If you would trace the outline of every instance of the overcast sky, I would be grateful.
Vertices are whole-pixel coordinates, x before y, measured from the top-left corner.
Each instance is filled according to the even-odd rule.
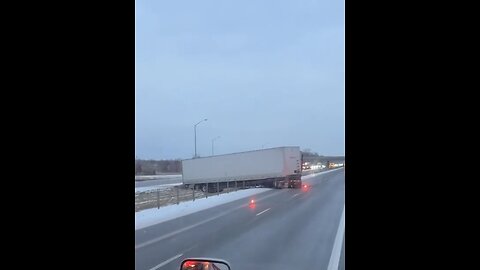
[[[258,0],[136,0],[136,156],[143,159],[191,158],[194,153],[194,124],[204,119],[209,119],[197,126],[197,154],[201,156],[211,155],[212,138],[220,136],[215,142],[215,154],[221,154],[281,146],[298,146],[325,155],[345,155],[344,102],[344,2],[340,0],[306,1]]]

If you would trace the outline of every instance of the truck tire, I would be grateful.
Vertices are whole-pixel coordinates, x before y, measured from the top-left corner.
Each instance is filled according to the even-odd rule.
[[[206,185],[202,185],[201,189],[203,193],[204,192],[207,192],[207,186]]]

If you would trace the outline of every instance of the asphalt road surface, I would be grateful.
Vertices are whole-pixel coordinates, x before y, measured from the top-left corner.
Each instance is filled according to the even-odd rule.
[[[344,210],[344,168],[305,180],[311,186],[307,189],[292,189],[272,190],[254,196],[215,207],[139,230],[135,231],[135,270],[179,269],[181,260],[187,257],[212,257],[226,260],[231,264],[232,270],[259,269],[304,269],[329,270],[329,265],[338,265],[338,269],[344,269],[344,237],[337,237]],[[255,199],[255,205],[249,205],[250,199]]]

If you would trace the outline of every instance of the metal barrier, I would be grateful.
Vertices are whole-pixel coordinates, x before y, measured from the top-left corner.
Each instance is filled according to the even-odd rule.
[[[177,186],[170,186],[148,191],[140,192],[135,192],[135,210],[139,211],[152,208],[159,208],[163,206],[174,204],[178,204],[185,201],[194,201],[199,198],[208,198],[209,195],[213,195],[199,189],[185,188],[182,184]],[[220,191],[220,182],[212,183],[207,187],[206,191],[213,185],[216,185],[216,194],[227,193],[251,187],[251,184],[247,185],[245,181],[233,181],[231,182],[227,182],[226,188]],[[328,171],[326,170],[313,170],[301,173],[303,176],[322,171]],[[235,184],[231,183],[235,182]]]
[[[227,193],[241,189],[239,184],[236,181],[235,184],[227,182],[227,186],[220,191],[220,183],[218,182],[213,184],[216,185],[216,189],[214,193],[205,192],[199,189],[186,188],[182,185],[165,187],[165,188],[156,189],[140,192],[135,192],[135,211],[139,211],[147,209],[155,208],[159,208],[163,206],[174,204],[178,204],[181,202],[190,201],[194,201],[199,198],[207,198],[214,194],[218,195],[223,193]],[[208,191],[208,188],[205,190]]]

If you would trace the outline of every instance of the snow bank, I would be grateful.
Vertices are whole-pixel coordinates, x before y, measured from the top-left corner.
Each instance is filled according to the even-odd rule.
[[[170,205],[159,208],[148,209],[135,213],[135,230],[141,229],[150,226],[173,219],[223,204],[271,190],[268,188],[253,188],[251,189],[243,190],[217,195],[213,195],[206,198],[200,198],[193,201],[182,202],[177,205]]]
[[[250,188],[252,189],[243,190],[217,195],[212,195],[207,198],[199,198],[194,201],[181,202],[180,204],[170,205],[159,208],[148,209],[141,211],[135,213],[135,230],[137,230],[163,222],[213,207],[257,194],[272,190],[268,188]],[[338,170],[343,168],[339,168],[305,176],[302,176],[302,180],[307,180],[316,176]],[[175,185],[177,184],[166,184],[161,186]],[[152,189],[152,187],[146,187],[144,188]]]
[[[326,171],[321,172],[308,175],[304,176],[301,177],[302,181],[304,180],[308,180],[309,179],[317,176],[323,174],[335,171],[343,168],[337,168],[339,169],[334,169]]]
[[[135,180],[151,180],[160,179],[177,178],[181,178],[182,176],[182,174],[170,174],[168,175],[149,175],[139,176],[135,176]]]
[[[143,192],[151,190],[155,190],[160,189],[160,190],[164,189],[168,189],[174,186],[182,185],[181,181],[180,183],[165,184],[159,185],[150,186],[144,187],[139,187],[135,188],[135,192]]]

